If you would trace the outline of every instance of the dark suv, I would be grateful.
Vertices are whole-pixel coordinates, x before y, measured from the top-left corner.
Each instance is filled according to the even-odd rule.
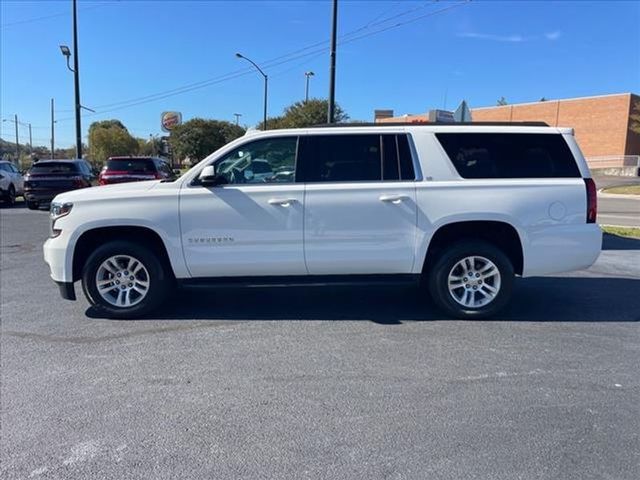
[[[100,173],[98,183],[101,185],[159,179],[168,179],[172,180],[176,178],[176,173],[166,161],[160,158],[148,157],[129,157],[113,157],[109,158]]]
[[[60,193],[72,190],[90,187],[95,177],[91,166],[87,161],[79,159],[71,160],[42,160],[34,164],[28,171],[24,178],[24,197],[28,208],[33,210],[37,209],[42,205],[49,205],[52,199]]]

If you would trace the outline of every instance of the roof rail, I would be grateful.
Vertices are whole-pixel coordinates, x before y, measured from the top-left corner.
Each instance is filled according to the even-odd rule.
[[[525,121],[517,122],[495,121],[480,121],[478,122],[387,122],[373,123],[369,122],[355,123],[344,123],[322,124],[313,125],[311,128],[326,128],[349,127],[386,127],[409,126],[495,126],[532,126],[549,127],[548,123],[541,121]]]

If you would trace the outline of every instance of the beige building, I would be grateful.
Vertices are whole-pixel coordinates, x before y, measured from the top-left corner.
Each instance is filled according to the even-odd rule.
[[[578,142],[585,156],[593,167],[619,166],[637,164],[640,153],[640,134],[633,132],[630,128],[632,114],[640,115],[640,96],[630,93],[617,94],[565,99],[497,106],[475,108],[471,109],[473,121],[499,121],[508,122],[531,121],[542,121],[552,126],[573,128]],[[428,123],[428,114],[418,115],[409,115],[394,117],[392,111],[376,111],[383,113],[376,116],[375,122],[397,122]]]

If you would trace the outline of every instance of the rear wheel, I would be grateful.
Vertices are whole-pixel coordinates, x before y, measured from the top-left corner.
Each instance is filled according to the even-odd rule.
[[[155,253],[135,243],[124,241],[113,241],[100,246],[86,261],[82,276],[82,284],[84,292],[91,304],[102,313],[111,318],[135,318],[151,312],[162,303],[169,285],[166,269]]]
[[[27,208],[31,210],[36,210],[40,207],[39,206],[38,202],[32,201],[26,201]]]
[[[433,299],[440,308],[453,317],[468,319],[477,319],[490,317],[505,307],[510,298],[514,280],[514,270],[509,258],[499,249],[489,243],[480,241],[466,241],[452,245],[442,254],[429,273],[429,289]]]

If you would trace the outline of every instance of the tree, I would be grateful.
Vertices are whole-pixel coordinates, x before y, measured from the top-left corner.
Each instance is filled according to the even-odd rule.
[[[131,135],[123,124],[118,120],[107,120],[92,123],[89,129],[89,156],[95,162],[103,162],[108,158],[112,156],[125,155],[133,155],[138,153],[139,146],[137,140]]]
[[[174,158],[181,160],[188,157],[194,162],[198,162],[216,150],[233,140],[243,135],[245,131],[243,128],[227,121],[210,120],[199,118],[195,118],[177,126],[171,131],[169,141],[173,152]]]
[[[508,103],[504,96],[497,100],[497,105],[500,106],[504,106],[508,104]]]
[[[540,98],[539,102],[546,102],[547,100],[547,98],[543,96],[543,97]]]
[[[268,119],[268,129],[294,128],[302,128],[327,123],[328,100],[319,99],[309,99],[311,100],[297,102],[285,108],[282,115],[274,118]],[[341,123],[346,121],[350,118],[336,103],[335,110],[335,123]],[[264,124],[260,123],[258,128],[262,129]]]
[[[629,129],[633,132],[640,135],[640,101],[636,101],[633,106],[631,115],[630,116],[630,120]]]

